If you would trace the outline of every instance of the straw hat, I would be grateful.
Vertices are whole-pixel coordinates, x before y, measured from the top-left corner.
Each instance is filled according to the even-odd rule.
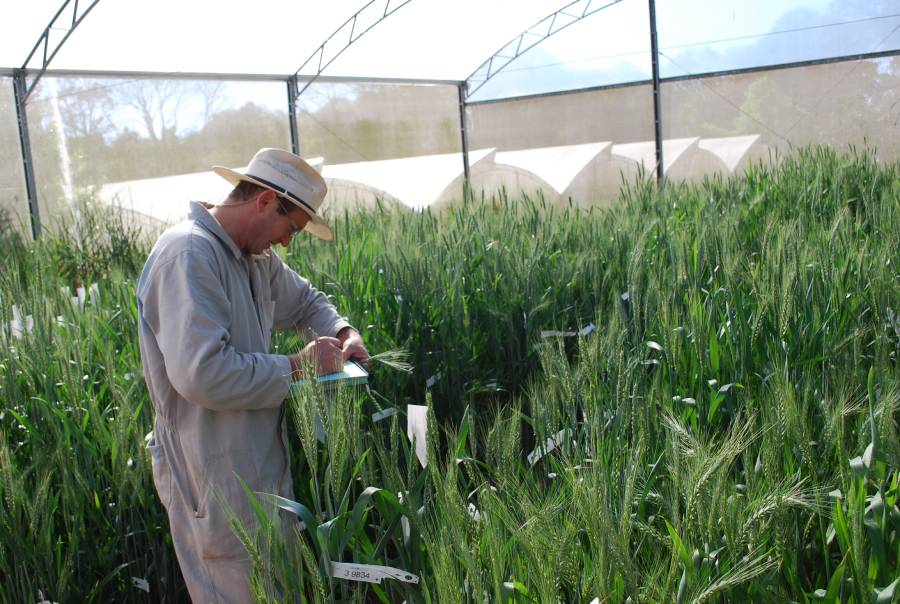
[[[324,240],[333,240],[333,233],[318,213],[327,191],[325,181],[317,171],[301,158],[287,151],[273,148],[264,148],[257,152],[243,173],[221,166],[212,166],[214,172],[236,186],[242,181],[247,181],[273,191],[285,199],[289,200],[306,213],[311,219],[303,229]]]

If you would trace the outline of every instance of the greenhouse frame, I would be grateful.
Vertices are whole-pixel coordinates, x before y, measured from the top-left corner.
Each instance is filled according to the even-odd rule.
[[[103,175],[83,178],[66,174],[79,159],[65,147],[70,138],[57,107],[31,119],[46,122],[42,133],[29,134],[29,110],[52,102],[58,83],[121,82],[155,80],[175,89],[194,82],[251,83],[282,86],[285,138],[268,142],[311,158],[322,157],[320,168],[333,185],[335,207],[388,200],[411,207],[440,206],[462,196],[462,183],[490,194],[500,188],[543,193],[548,199],[569,199],[584,205],[606,204],[614,197],[622,178],[631,179],[639,172],[658,179],[699,180],[708,175],[733,173],[775,151],[817,142],[838,145],[873,146],[884,159],[897,157],[896,138],[870,120],[878,95],[893,94],[890,61],[896,61],[897,49],[883,49],[896,40],[896,27],[881,40],[859,52],[674,75],[661,73],[655,2],[644,3],[649,78],[516,94],[478,95],[532,49],[552,38],[605,19],[614,20],[624,0],[540,3],[521,17],[513,7],[501,7],[501,14],[526,25],[508,39],[493,39],[503,45],[462,79],[385,76],[381,74],[335,75],[330,67],[346,51],[353,52],[418,3],[373,1],[358,7],[318,44],[293,73],[269,74],[55,68],[54,58],[67,46],[79,42],[78,28],[104,9],[104,2],[63,2],[20,66],[0,69],[9,97],[1,107],[15,108],[19,160],[14,145],[6,144],[7,169],[2,176],[3,208],[22,220],[25,200],[33,236],[39,235],[43,205],[72,198],[74,189],[102,190],[104,199],[129,199],[139,211],[166,222],[181,215],[148,207],[147,195],[167,190],[164,182],[135,183],[165,175],[126,169],[118,182],[97,182]],[[430,113],[442,112],[440,125],[404,100],[400,110],[415,114],[402,126],[440,138],[428,144],[380,145],[396,149],[375,152],[331,153],[321,134],[304,132],[321,124],[298,119],[298,112],[315,117],[303,104],[316,92],[327,95],[358,86],[374,88],[386,98],[428,90],[421,103]],[[382,140],[400,135],[395,127],[378,122],[357,100],[343,103],[348,115],[333,114],[336,121],[354,117]],[[399,182],[412,169],[437,175],[430,187],[407,186]],[[896,16],[878,14],[876,6],[870,15],[846,20],[845,27],[868,22],[894,23]],[[780,99],[786,106],[768,116],[755,115],[753,105]],[[832,128],[808,124],[810,107],[825,111]],[[784,85],[769,82],[802,79],[805,86],[785,98]],[[57,149],[36,160],[31,140]],[[6,115],[4,127],[6,143],[12,142],[13,115]],[[202,197],[222,192],[198,185],[196,194]],[[853,78],[851,90],[837,84]],[[812,23],[813,32],[832,26]],[[603,121],[592,118],[593,112],[603,113]],[[191,171],[205,170],[200,161]],[[184,100],[184,91],[170,93]],[[36,172],[57,174],[36,178]],[[185,185],[184,177],[170,184]]]

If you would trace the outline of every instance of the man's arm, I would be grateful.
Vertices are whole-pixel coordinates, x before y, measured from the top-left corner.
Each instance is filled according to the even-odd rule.
[[[229,331],[232,319],[229,300],[216,271],[208,257],[196,252],[184,252],[162,265],[158,265],[139,288],[142,316],[161,355],[167,377],[173,388],[188,401],[213,410],[228,411],[273,408],[281,404],[288,392],[290,367],[285,357],[261,352],[239,352],[231,345]]]
[[[282,330],[296,328],[304,339],[311,340],[315,335],[335,334],[349,325],[322,291],[317,290],[310,282],[291,269],[273,252],[270,258],[270,283],[272,300],[276,302],[273,329]]]

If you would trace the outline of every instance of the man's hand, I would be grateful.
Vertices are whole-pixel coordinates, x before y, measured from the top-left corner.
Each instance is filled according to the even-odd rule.
[[[368,366],[369,354],[359,333],[351,327],[345,327],[336,335],[341,344],[344,359],[353,359],[366,366]]]
[[[315,366],[317,375],[322,375],[339,371],[343,369],[344,361],[351,358],[364,365],[368,364],[369,354],[359,333],[351,327],[345,327],[334,337],[318,337],[307,345],[301,352],[289,356],[293,379],[298,380],[303,378],[304,368]]]
[[[342,344],[339,339],[331,337],[318,337],[305,346],[299,353],[289,356],[293,379],[301,379],[306,368],[315,367],[317,376],[332,373],[342,370],[346,357],[342,348]]]

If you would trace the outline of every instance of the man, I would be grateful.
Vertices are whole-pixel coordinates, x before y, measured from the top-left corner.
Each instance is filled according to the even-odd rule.
[[[318,213],[327,189],[322,177],[299,157],[279,149],[261,149],[243,174],[217,165],[212,170],[236,186],[224,202],[216,206],[193,203],[187,220],[168,229],[154,245],[138,284],[139,337],[144,373],[157,418],[149,446],[157,492],[168,513],[173,544],[193,602],[249,602],[247,554],[229,526],[229,507],[247,526],[253,526],[253,515],[237,475],[254,491],[276,492],[288,498],[293,496],[283,404],[293,379],[300,379],[307,368],[315,367],[319,374],[337,371],[350,356],[365,362],[369,357],[361,337],[317,289],[285,265],[269,247],[276,242],[287,246],[295,233],[303,229],[327,241],[334,236]],[[290,356],[269,354],[271,329],[297,329],[311,340],[305,348]]]

